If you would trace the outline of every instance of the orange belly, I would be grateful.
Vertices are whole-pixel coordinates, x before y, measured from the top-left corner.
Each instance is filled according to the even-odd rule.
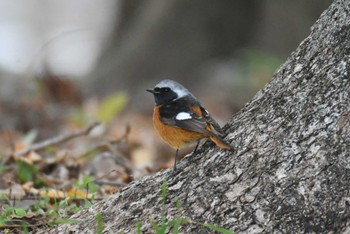
[[[171,146],[177,149],[178,149],[192,142],[202,138],[209,138],[206,135],[196,132],[186,130],[170,126],[159,121],[159,109],[156,107],[154,110],[153,119],[153,123],[156,130],[163,140]]]

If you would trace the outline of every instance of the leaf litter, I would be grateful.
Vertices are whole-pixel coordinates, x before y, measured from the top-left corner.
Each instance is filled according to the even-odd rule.
[[[101,100],[94,98],[81,99],[79,95],[75,95],[73,85],[65,80],[61,86],[59,78],[55,77],[50,81],[37,80],[41,85],[39,94],[22,101],[16,101],[15,105],[0,102],[0,225],[0,231],[17,233],[26,232],[60,223],[73,222],[69,216],[99,200],[106,198],[137,178],[172,166],[173,151],[164,145],[154,133],[151,118],[151,113],[128,113],[123,111],[128,101],[127,93],[119,92],[111,95]],[[64,91],[68,88],[70,95],[65,96]]]

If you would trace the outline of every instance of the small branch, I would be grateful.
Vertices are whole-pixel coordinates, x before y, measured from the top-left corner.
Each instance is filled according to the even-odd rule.
[[[127,124],[125,130],[124,134],[118,139],[116,140],[110,141],[111,144],[114,144],[119,143],[123,141],[128,142],[128,138],[131,130],[131,128],[129,124]]]
[[[94,180],[95,184],[100,185],[108,185],[115,186],[124,187],[128,185],[127,183],[117,181],[113,181],[104,179],[100,180],[96,180],[95,181]]]
[[[37,151],[45,148],[49,146],[61,144],[70,140],[81,136],[88,135],[96,126],[100,124],[101,123],[95,122],[85,129],[76,130],[71,132],[66,133],[38,143],[32,145],[28,148],[20,151],[13,154],[15,158],[16,157],[22,156],[27,154],[32,151]]]
[[[127,186],[127,183],[122,182],[118,181],[114,181],[114,180],[112,181],[107,179],[103,179],[112,173],[114,172],[117,173],[119,172],[116,170],[111,170],[111,171],[104,175],[94,180],[94,183],[98,185],[107,185],[123,187]]]

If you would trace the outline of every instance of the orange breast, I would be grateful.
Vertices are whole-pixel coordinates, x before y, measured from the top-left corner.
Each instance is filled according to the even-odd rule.
[[[153,123],[156,130],[163,140],[171,146],[177,149],[180,148],[185,145],[199,139],[204,138],[208,138],[206,135],[199,133],[182,129],[174,127],[171,126],[160,121],[159,116],[159,107],[155,107],[153,115]]]

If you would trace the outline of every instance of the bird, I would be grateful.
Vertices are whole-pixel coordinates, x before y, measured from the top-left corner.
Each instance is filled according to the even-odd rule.
[[[196,97],[182,85],[173,80],[166,79],[161,81],[152,89],[145,89],[154,95],[155,105],[153,113],[153,124],[155,129],[160,136],[167,144],[176,149],[175,160],[173,169],[176,171],[176,167],[178,160],[178,155],[179,149],[193,142],[197,141],[197,144],[193,152],[197,150],[200,140],[204,138],[208,138],[221,148],[231,150],[234,148],[222,139],[224,133],[220,126],[211,116],[208,111],[204,108]]]

